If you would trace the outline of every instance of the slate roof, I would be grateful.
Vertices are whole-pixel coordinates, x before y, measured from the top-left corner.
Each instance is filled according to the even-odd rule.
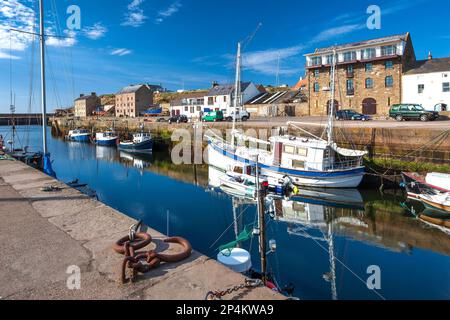
[[[214,96],[225,95],[229,95],[234,92],[235,85],[233,84],[225,84],[223,85],[219,85],[210,89],[208,93],[204,96]],[[246,90],[251,83],[252,82],[241,82],[241,90],[242,92]]]
[[[290,103],[295,100],[302,100],[305,96],[303,92],[299,91],[279,91],[281,92],[267,93],[262,93],[252,99],[245,104],[249,105],[268,104],[286,103]]]
[[[450,72],[450,57],[448,58],[443,58],[427,60],[420,60],[416,61],[414,65],[405,72],[404,75],[407,75],[422,74],[440,72]]]
[[[143,85],[132,85],[125,87],[120,90],[117,94],[123,94],[134,93],[138,91]]]
[[[93,98],[100,98],[96,95],[87,95],[80,97],[76,99],[75,100],[75,101],[79,101],[86,100]]]
[[[379,38],[367,40],[356,42],[333,46],[322,48],[317,48],[313,54],[317,54],[332,51],[333,49],[338,50],[355,47],[357,46],[374,45],[387,42],[404,41],[406,40],[409,34],[407,33],[405,34],[395,35]]]
[[[182,101],[183,99],[187,99],[204,98],[206,94],[206,92],[204,91],[200,91],[196,92],[189,92],[181,94],[176,98],[170,101],[170,105],[173,106],[180,106],[182,105]]]

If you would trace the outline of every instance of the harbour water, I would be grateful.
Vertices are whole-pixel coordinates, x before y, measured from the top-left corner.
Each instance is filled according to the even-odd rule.
[[[278,284],[283,287],[291,283],[295,286],[294,296],[304,299],[376,299],[450,299],[450,235],[415,218],[411,211],[400,204],[406,201],[401,191],[393,192],[383,195],[376,189],[365,190],[315,191],[293,199],[280,199],[274,202],[273,218],[268,217],[267,238],[277,240],[277,252],[268,255],[268,266]],[[169,235],[179,235],[189,239],[195,249],[215,259],[220,245],[233,241],[243,228],[254,223],[256,216],[256,206],[251,200],[234,197],[219,191],[211,185],[217,176],[216,172],[205,166],[178,166],[171,163],[169,150],[155,151],[152,156],[138,157],[120,152],[114,148],[68,142],[49,135],[48,139],[54,167],[59,180],[67,182],[76,179],[94,189],[101,201],[136,219],[140,219],[153,228]],[[28,134],[30,147],[40,145],[40,127],[19,127],[19,137],[24,144]],[[257,238],[239,244],[251,252],[254,268],[259,269],[259,258]],[[380,270],[379,290],[368,289],[367,281],[374,271],[374,267]],[[424,210],[419,204],[406,203],[418,213]],[[0,127],[0,133],[8,140],[8,127]],[[333,281],[336,289],[333,293]]]

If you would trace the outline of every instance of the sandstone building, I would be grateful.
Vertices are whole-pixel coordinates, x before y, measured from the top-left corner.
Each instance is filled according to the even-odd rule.
[[[146,85],[131,85],[124,88],[116,94],[115,99],[116,117],[128,117],[133,118],[138,117],[146,110],[153,105],[153,91]]]
[[[387,115],[391,105],[401,103],[402,97],[402,74],[414,65],[416,58],[410,35],[408,34],[398,35],[324,48],[316,49],[314,53],[306,55],[306,71],[308,83],[308,111],[310,115],[323,115],[328,114],[331,103],[330,94],[330,75],[334,49],[337,55],[336,62],[337,62],[335,83],[335,109],[351,109],[370,115]]]
[[[83,95],[85,94],[80,94],[80,97],[75,100],[74,103],[74,115],[77,117],[84,117],[91,116],[96,109],[97,107],[101,105],[101,101],[100,97],[97,96],[95,92],[93,92],[88,96]]]

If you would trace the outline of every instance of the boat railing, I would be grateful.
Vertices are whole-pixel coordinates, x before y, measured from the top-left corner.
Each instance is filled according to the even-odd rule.
[[[335,170],[342,170],[354,168],[363,166],[363,161],[362,157],[356,159],[344,161],[334,162],[325,166],[324,165],[324,170],[330,171]]]

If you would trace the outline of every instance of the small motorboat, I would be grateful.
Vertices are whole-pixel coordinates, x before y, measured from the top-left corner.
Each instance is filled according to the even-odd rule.
[[[404,172],[402,174],[403,181],[403,185],[406,189],[409,198],[415,199],[419,199],[419,196],[424,193],[433,194],[450,193],[450,174],[436,173],[429,173],[425,176],[418,173]]]
[[[119,150],[126,152],[133,153],[152,153],[153,145],[153,141],[151,136],[149,133],[141,132],[133,135],[133,139],[130,141],[121,141],[119,144]]]
[[[424,205],[430,208],[435,209],[448,213],[450,213],[450,193],[440,193],[438,194],[420,194],[417,199],[426,204]]]
[[[223,176],[219,178],[220,182],[220,188],[227,188],[235,190],[244,196],[256,198],[256,186],[255,181],[249,178],[238,176],[223,175]]]
[[[95,138],[95,144],[102,146],[113,146],[117,145],[117,142],[119,138],[117,134],[113,131],[111,130],[109,131],[96,133]]]
[[[77,129],[73,130],[70,130],[67,136],[67,139],[71,141],[80,142],[88,142],[90,141],[91,133],[86,129]]]

